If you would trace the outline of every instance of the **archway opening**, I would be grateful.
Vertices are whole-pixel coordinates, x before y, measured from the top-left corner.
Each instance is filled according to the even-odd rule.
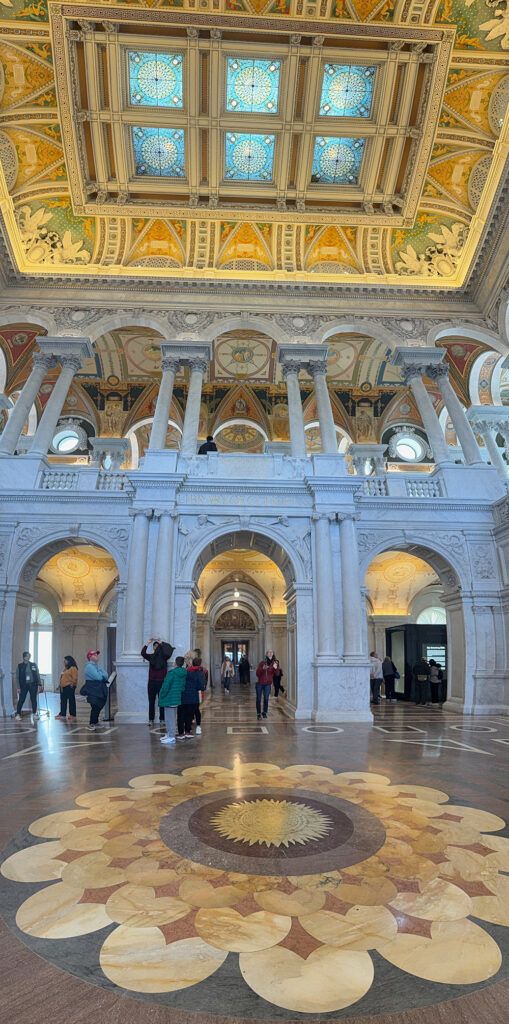
[[[435,671],[431,674],[432,683],[426,690],[426,703],[441,705],[447,699],[462,698],[464,691],[465,637],[461,596],[456,574],[444,557],[418,545],[407,545],[403,548],[391,548],[376,554],[368,566],[365,579],[369,651],[375,650],[383,659],[386,655],[392,660],[400,677],[395,679],[394,700],[417,702],[417,674],[415,669],[420,659],[436,662],[439,667],[440,686],[434,684]]]
[[[116,561],[106,549],[96,543],[73,538],[51,542],[36,552],[22,568],[19,587],[13,612],[11,642],[13,677],[13,698],[16,687],[16,667],[24,650],[30,650],[32,659],[37,663],[47,691],[58,691],[64,656],[72,655],[77,663],[80,683],[82,683],[87,650],[96,649],[101,651],[101,662],[110,672],[113,668],[116,656],[116,593],[119,574]]]

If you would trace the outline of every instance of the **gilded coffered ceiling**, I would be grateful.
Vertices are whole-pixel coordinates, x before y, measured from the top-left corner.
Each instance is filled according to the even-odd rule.
[[[170,0],[148,0],[126,4],[57,3],[52,0],[0,0],[0,209],[14,262],[21,273],[108,276],[335,282],[460,288],[466,281],[493,211],[506,162],[509,137],[509,0],[428,0]]]

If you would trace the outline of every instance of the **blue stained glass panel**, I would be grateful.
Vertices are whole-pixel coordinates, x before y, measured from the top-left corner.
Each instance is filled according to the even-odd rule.
[[[129,97],[131,105],[141,105],[153,107],[176,108],[183,108],[183,55],[176,53],[162,53],[143,51],[128,51]]]
[[[227,59],[227,74],[226,105],[227,111],[272,114],[277,113],[281,64],[280,60],[244,59],[231,57]]]
[[[322,87],[319,112],[321,116],[348,117],[369,117],[371,113],[376,66],[353,66],[327,63],[324,67]]]
[[[225,138],[225,180],[271,182],[273,175],[273,167],[275,144],[275,135],[251,134],[227,132]]]
[[[185,178],[185,134],[183,129],[140,127],[132,127],[132,135],[136,174],[177,178]]]
[[[366,139],[317,136],[315,140],[312,169],[312,183],[346,185],[357,185],[358,181]]]

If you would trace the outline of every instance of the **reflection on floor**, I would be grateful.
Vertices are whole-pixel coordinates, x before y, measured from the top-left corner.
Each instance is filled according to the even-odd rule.
[[[37,992],[37,1018],[43,1021],[119,1020],[144,1024],[175,1020],[319,1020],[408,1022],[430,1024],[443,1016],[453,1023],[504,1021],[509,990],[509,852],[507,773],[509,718],[468,719],[434,710],[388,705],[377,709],[373,725],[321,725],[292,722],[274,703],[260,733],[251,692],[228,696],[215,692],[203,709],[203,735],[169,749],[158,742],[159,728],[111,725],[96,734],[85,731],[83,706],[76,726],[48,719],[0,722],[5,844],[0,883],[6,959],[5,1014],[20,1024],[33,1024],[35,1005],[26,992]]]

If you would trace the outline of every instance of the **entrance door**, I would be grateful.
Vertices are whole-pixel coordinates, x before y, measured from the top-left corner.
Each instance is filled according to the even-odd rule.
[[[232,661],[236,671],[237,672],[238,665],[242,656],[246,656],[248,659],[249,645],[249,641],[229,640],[223,640],[221,645],[222,647],[222,662],[225,658],[229,658]]]

